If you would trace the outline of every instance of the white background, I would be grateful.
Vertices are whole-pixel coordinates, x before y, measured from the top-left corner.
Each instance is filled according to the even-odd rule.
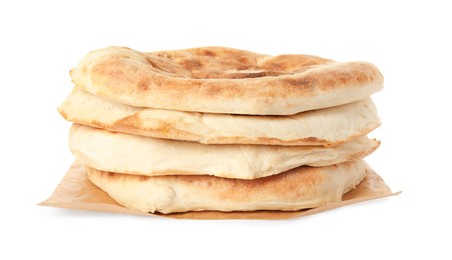
[[[446,1],[372,1],[313,1],[309,4],[298,1],[217,1],[163,1],[159,2],[109,1],[42,1],[4,1],[0,2],[0,122],[1,182],[0,259],[36,258],[92,259],[177,258],[248,259],[267,258],[280,259],[287,258],[310,259],[316,258],[381,259],[409,258],[450,259],[451,223],[450,203],[451,197],[451,115],[451,13]],[[367,160],[395,191],[404,190],[400,196],[362,203],[299,219],[284,221],[192,221],[75,211],[35,206],[50,195],[74,159],[67,148],[67,136],[70,123],[64,121],[55,110],[72,88],[68,72],[90,50],[111,45],[122,45],[145,51],[215,45],[235,47],[268,54],[301,53],[317,55],[342,61],[365,60],[376,64],[385,76],[385,89],[374,96],[384,126],[371,134],[384,144]]]

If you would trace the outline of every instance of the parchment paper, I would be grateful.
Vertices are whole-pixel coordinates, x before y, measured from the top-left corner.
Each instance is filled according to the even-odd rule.
[[[77,161],[75,161],[53,193],[49,198],[38,205],[40,205],[80,210],[87,210],[107,212],[166,217],[184,219],[286,219],[305,216],[347,205],[369,200],[400,194],[400,192],[393,193],[381,178],[367,165],[368,177],[353,190],[343,196],[343,201],[330,204],[316,208],[292,212],[274,211],[232,212],[219,212],[213,211],[180,213],[170,214],[160,214],[144,213],[128,209],[118,204],[106,193],[90,182],[87,177],[84,166]]]

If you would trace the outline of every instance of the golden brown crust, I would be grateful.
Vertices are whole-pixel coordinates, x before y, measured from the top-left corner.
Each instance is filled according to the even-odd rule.
[[[363,99],[382,88],[383,78],[377,68],[371,64],[363,62],[350,62],[342,63],[309,55],[287,55],[271,56],[222,47],[209,47],[180,50],[145,53],[122,47],[112,47],[94,51],[87,55],[71,73],[74,82],[86,91],[132,106],[215,113],[287,115],[303,111],[344,104]]]
[[[326,177],[317,173],[323,170],[322,168],[310,167],[305,166],[296,168],[283,173],[261,178],[250,180],[224,178],[206,175],[175,175],[173,171],[171,175],[159,176],[154,176],[132,175],[117,173],[101,171],[86,166],[88,173],[91,174],[95,172],[101,175],[101,178],[105,178],[112,182],[115,182],[122,179],[128,179],[129,181],[146,182],[151,180],[156,182],[163,181],[170,183],[176,183],[189,186],[194,190],[198,190],[211,189],[219,192],[219,196],[223,198],[228,198],[238,200],[245,199],[245,194],[258,190],[271,190],[271,194],[277,197],[284,197],[288,195],[287,190],[291,190],[303,183],[305,189],[309,190],[318,186]],[[300,195],[292,194],[294,199]]]

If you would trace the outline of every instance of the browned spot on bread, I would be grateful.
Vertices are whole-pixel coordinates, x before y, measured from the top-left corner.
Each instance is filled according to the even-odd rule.
[[[320,143],[325,142],[325,140],[314,137],[308,137],[301,139],[306,142]]]
[[[302,91],[304,96],[309,96],[314,94],[315,92],[316,86],[318,85],[318,81],[316,77],[308,77],[300,78],[296,77],[292,77],[290,78],[286,78],[282,81],[284,86],[289,86],[290,90],[288,90],[287,94],[288,94],[292,93],[289,91]]]
[[[141,182],[145,182],[152,179],[156,181],[160,179],[173,183],[177,183],[181,185],[188,185],[195,189],[210,189],[218,191],[217,197],[221,200],[238,200],[246,198],[261,190],[270,190],[276,196],[285,197],[289,196],[295,198],[299,196],[303,196],[303,193],[316,186],[325,179],[322,175],[318,174],[317,171],[322,171],[321,168],[302,166],[282,173],[266,177],[251,180],[233,179],[204,175],[177,175],[155,176],[132,175],[130,174],[106,172],[95,170],[106,178],[111,179],[135,179]],[[304,190],[299,189],[300,183],[303,183]]]
[[[134,114],[116,121],[111,125],[104,125],[103,128],[112,131],[116,131],[138,135],[147,136],[156,138],[173,139],[182,138],[180,139],[196,141],[200,139],[200,136],[189,132],[180,130],[174,127],[174,125],[165,121],[155,120],[154,121],[153,127],[145,127],[143,120],[140,116],[138,112]]]
[[[239,71],[229,72],[225,72],[221,75],[222,77],[223,78],[238,79],[247,78],[257,78],[261,77],[278,76],[283,75],[286,73],[279,71],[272,71],[252,70],[243,70]]]
[[[68,120],[68,116],[66,112],[62,109],[58,108],[57,110],[62,117],[67,120]]]
[[[199,61],[191,59],[184,59],[179,61],[178,62],[178,63],[186,68],[191,71],[194,70],[199,69],[203,66],[202,65]]]
[[[224,188],[225,193],[229,193],[235,190],[237,192],[253,189],[266,189],[273,188],[277,192],[284,194],[285,190],[281,187],[291,188],[292,187],[297,187],[300,182],[307,184],[306,186],[313,186],[324,179],[318,176],[317,171],[322,171],[322,168],[305,166],[302,166],[288,171],[270,176],[250,180],[225,178],[207,175],[187,175],[190,173],[180,172],[185,175],[178,175],[179,172],[166,171],[161,173],[168,175],[156,176],[148,176],[122,173],[106,172],[107,171],[94,170],[110,178],[135,178],[140,181],[146,181],[150,179],[164,179],[184,185],[196,186],[200,188],[210,187],[215,188],[220,187]],[[234,196],[230,194],[226,196]]]
[[[204,50],[200,52],[201,55],[208,56],[216,56],[215,53],[209,50]]]
[[[138,82],[138,86],[137,86],[140,91],[147,91],[149,87],[149,82],[144,80]]]
[[[104,123],[97,120],[92,120],[88,122],[83,122],[77,121],[77,123],[86,124],[93,127],[97,128],[108,129],[108,125],[107,125]]]
[[[128,76],[124,73],[125,69],[121,61],[114,59],[111,60],[104,61],[96,64],[92,67],[91,72],[94,75],[102,75],[102,77],[92,77],[92,79],[95,83],[100,84],[104,83],[104,81],[109,80],[122,80],[124,76]]]
[[[142,122],[139,116],[138,117],[138,113],[136,113],[129,116],[123,118],[114,122],[111,126],[111,128],[122,129],[137,129],[142,128]]]
[[[322,177],[315,174],[316,168],[304,167],[301,167],[282,173],[271,176],[250,180],[230,179],[211,176],[177,176],[175,180],[202,188],[211,188],[218,191],[218,200],[236,200],[245,199],[253,195],[261,190],[271,190],[273,194],[282,197],[292,196],[296,197],[301,195],[302,192],[299,188],[299,184],[303,183],[306,189],[313,186],[322,181]]]
[[[370,79],[371,78],[367,75],[363,73],[359,73],[356,77],[356,79],[359,83],[363,83],[369,81]]]

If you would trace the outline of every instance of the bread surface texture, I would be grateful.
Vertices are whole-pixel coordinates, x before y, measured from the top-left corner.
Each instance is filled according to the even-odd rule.
[[[383,76],[375,66],[366,62],[339,62],[314,56],[299,54],[291,54],[272,56],[224,47],[208,47],[152,52],[142,52],[124,47],[109,47],[89,52],[71,72],[73,82],[85,91],[126,105],[184,111],[216,113],[262,115],[292,115],[300,112],[345,104],[364,99],[383,88]]]

